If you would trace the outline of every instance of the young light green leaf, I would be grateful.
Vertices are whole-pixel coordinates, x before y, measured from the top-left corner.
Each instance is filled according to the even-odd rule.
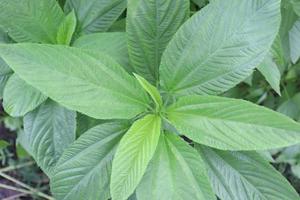
[[[280,95],[281,94],[280,89],[280,85],[281,75],[276,63],[273,60],[271,56],[267,56],[264,60],[257,68],[262,74],[266,79],[267,81],[276,92],[276,93]]]
[[[120,121],[118,122],[112,122],[99,125],[89,130],[84,134],[64,152],[57,165],[54,175],[51,179],[51,189],[56,199],[65,200],[106,200],[110,198],[109,186],[110,180],[112,161],[117,146],[122,136],[129,128],[129,123]]]
[[[126,7],[126,0],[67,0],[65,6],[65,12],[68,13],[74,9],[77,16],[78,22],[77,32],[80,34],[88,34],[98,32],[103,32],[107,31],[110,27],[118,18],[122,14]]]
[[[64,17],[63,12],[55,0],[2,0],[0,2],[0,11],[1,9],[0,18],[0,25],[4,30],[8,31],[9,35],[17,42],[27,42],[50,43],[56,43],[56,36],[59,25],[63,18]]]
[[[19,78],[19,76],[15,74],[13,74],[9,79],[4,89],[3,102],[3,106],[6,112],[10,115],[16,117],[24,116],[27,113],[33,110],[41,104],[47,99],[47,96],[43,95],[40,91],[27,84],[26,82]]]
[[[77,21],[74,10],[67,15],[61,23],[58,30],[57,37],[56,39],[58,44],[66,45],[70,45],[71,41],[72,41],[72,37],[75,31],[76,27],[76,19]]]
[[[179,96],[190,94],[219,94],[233,87],[250,75],[255,67],[260,64],[269,51],[278,31],[280,23],[280,0],[215,0],[196,14],[184,24],[171,41],[163,55],[160,71],[161,84],[166,91],[172,94]]]
[[[291,29],[289,33],[290,45],[290,56],[293,63],[295,63],[299,60],[300,56],[300,20],[298,20],[294,25],[292,29]]]
[[[216,198],[210,186],[205,165],[202,159],[193,148],[174,134],[161,135],[161,137],[156,152],[153,157],[152,161],[150,162],[146,173],[136,191],[138,199],[147,200],[175,200],[173,199],[182,200],[215,200]]]
[[[288,146],[300,143],[300,124],[283,115],[268,109],[251,103],[246,101],[222,97],[208,96],[185,96],[167,109],[167,116],[170,121],[177,129],[180,133],[185,135],[196,142],[219,149],[230,150],[263,150]]]
[[[134,75],[140,84],[148,93],[152,98],[156,105],[156,108],[159,109],[162,107],[163,103],[160,93],[157,88],[150,84],[147,80],[140,76],[136,74],[134,74]]]
[[[24,131],[20,135],[20,140],[21,144],[27,142],[22,146],[29,148],[27,152],[30,152],[37,163],[48,176],[51,176],[58,160],[64,151],[70,144],[74,142],[75,138],[76,120],[76,113],[73,111],[67,110],[51,100],[47,100],[47,101],[35,110],[25,115],[24,120]]]
[[[129,60],[127,46],[127,40],[126,33],[118,32],[111,32],[109,33],[97,33],[93,34],[85,35],[77,39],[72,46],[84,49],[102,52],[105,53],[113,58],[129,73],[133,71],[130,65],[129,64]]]
[[[298,200],[299,196],[287,180],[266,161],[259,155],[253,152],[229,152],[214,150],[213,149],[198,145],[197,148],[202,156],[205,160],[209,171],[210,180],[218,197],[223,200],[254,200],[252,199],[261,200]]]
[[[0,46],[0,54],[9,65],[22,79],[42,92],[49,97],[70,109],[78,111],[92,117],[101,119],[126,118],[131,118],[146,110],[148,106],[149,99],[146,93],[139,84],[135,78],[126,73],[119,64],[110,58],[98,52],[88,51],[72,47],[56,45],[22,44],[17,44],[13,45],[4,45]]]
[[[161,117],[154,115],[148,115],[143,118],[135,122],[122,139],[116,153],[115,157],[113,161],[111,181],[110,187],[111,191],[112,199],[125,200],[133,193],[143,176],[146,170],[147,166],[155,152],[159,140],[161,129]]]
[[[157,85],[159,76],[158,71],[162,54],[170,40],[181,25],[189,16],[189,0],[167,0],[163,1],[159,0],[128,0],[127,20],[128,48],[131,64],[137,73],[144,77],[153,84]]]

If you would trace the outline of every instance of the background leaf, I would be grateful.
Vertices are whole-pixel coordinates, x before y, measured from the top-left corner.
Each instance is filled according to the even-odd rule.
[[[161,129],[161,117],[154,115],[148,115],[143,118],[135,122],[122,139],[118,148],[113,162],[111,180],[110,188],[111,190],[112,199],[125,200],[133,193],[143,176],[146,170],[147,166],[155,152],[159,140]]]
[[[199,143],[220,149],[229,150],[263,150],[293,145],[300,143],[300,124],[283,115],[263,107],[251,103],[246,101],[221,97],[209,96],[188,96],[182,98],[177,102],[169,107],[167,112],[167,116],[170,121],[177,129],[180,133]]]
[[[14,45],[0,46],[0,54],[14,71],[24,80],[54,100],[72,110],[76,110],[92,117],[101,119],[124,118],[131,118],[146,110],[149,99],[145,92],[134,78],[126,73],[115,61],[101,53],[90,51],[86,51],[81,49],[57,45],[19,44]]]
[[[205,6],[205,5],[209,3],[209,0],[192,0],[193,2],[201,8]]]
[[[290,43],[290,54],[292,62],[295,63],[299,60],[300,56],[300,20],[298,20],[294,25],[292,29],[291,29],[289,33]]]
[[[98,32],[103,32],[107,31],[110,27],[118,18],[126,8],[126,0],[67,0],[65,6],[65,12],[68,13],[74,9],[77,16],[78,21],[78,25],[77,30],[78,34],[88,34]]]
[[[147,200],[175,200],[173,199],[182,200],[214,200],[216,198],[210,187],[206,170],[204,163],[202,159],[195,150],[179,137],[173,134],[162,134],[156,152],[153,157],[153,158],[148,167],[147,171],[136,191],[138,199]]]
[[[118,144],[122,136],[130,126],[127,122],[111,122],[99,125],[89,130],[85,133],[73,144],[65,151],[58,163],[54,175],[51,179],[51,186],[53,194],[57,199],[64,200],[106,200],[110,198],[109,186],[112,162],[113,157]]]
[[[206,162],[209,172],[210,179],[216,193],[222,200],[251,200],[255,199],[258,200],[298,200],[299,196],[284,177],[262,158],[257,154],[253,152],[231,152],[219,151],[199,145],[197,148]]]
[[[163,55],[162,61],[160,69],[161,83],[163,89],[172,94],[179,96],[189,94],[219,94],[233,87],[250,75],[255,67],[262,62],[263,59],[269,51],[278,31],[280,23],[280,0],[215,0],[196,14],[182,26],[171,41]]]
[[[128,47],[131,64],[137,73],[141,75],[151,83],[157,85],[159,76],[158,69],[160,64],[161,56],[167,45],[177,30],[181,25],[189,16],[189,0],[167,0],[163,1],[159,0],[128,0],[127,21]]]
[[[273,60],[271,56],[267,56],[264,60],[257,68],[262,74],[270,85],[276,92],[276,93],[280,95],[281,94],[280,89],[280,85],[281,75],[279,70],[276,64]]]
[[[0,11],[1,9],[0,18],[0,25],[6,32],[7,30],[9,34],[16,42],[27,42],[50,43],[56,43],[56,34],[60,23],[64,18],[63,12],[56,1],[54,0],[1,0],[0,5]]]
[[[20,79],[18,75],[14,74],[9,78],[4,90],[3,102],[3,106],[6,112],[10,115],[16,117],[23,116],[27,113],[33,110],[41,104],[47,99],[47,96],[43,95],[41,92],[29,85],[21,79]]]
[[[35,110],[25,115],[24,120],[24,132],[20,136],[20,140],[24,147],[27,147],[28,152],[31,154],[37,163],[48,176],[51,176],[58,160],[62,154],[65,148],[66,148],[75,140],[76,118],[76,112],[68,110],[62,107],[53,101],[48,100]]]

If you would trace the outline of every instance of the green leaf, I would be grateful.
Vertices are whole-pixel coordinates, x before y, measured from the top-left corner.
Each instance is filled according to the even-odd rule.
[[[27,113],[33,110],[41,104],[48,98],[44,95],[38,90],[29,85],[21,79],[20,79],[18,75],[14,74],[9,78],[9,79],[4,89],[3,102],[3,106],[6,112],[10,115],[16,117],[24,116]]]
[[[262,74],[266,79],[267,81],[276,92],[276,93],[280,95],[281,94],[280,89],[280,85],[281,75],[276,63],[273,60],[271,56],[267,56],[264,60],[257,68]]]
[[[261,106],[242,100],[211,96],[188,96],[182,98],[167,109],[167,116],[170,121],[177,129],[180,133],[185,135],[196,142],[219,149],[230,150],[263,150],[293,145],[300,142],[300,124],[285,116]]]
[[[150,84],[147,80],[140,76],[136,74],[134,74],[134,75],[140,84],[148,93],[151,97],[155,103],[156,104],[156,108],[159,109],[162,107],[163,103],[162,99],[161,98],[160,92],[157,89],[157,88]]]
[[[73,46],[76,47],[84,49],[96,51],[105,53],[113,58],[124,68],[129,72],[132,72],[132,68],[129,64],[129,60],[127,46],[127,42],[126,33],[117,32],[114,32],[110,33],[97,33],[93,34],[85,35],[79,38],[74,42]]]
[[[66,150],[59,161],[54,175],[51,179],[51,189],[56,199],[63,200],[106,200],[110,198],[109,186],[110,180],[112,161],[117,146],[122,136],[127,130],[130,125],[126,122],[112,122],[110,123],[104,123],[89,130],[85,133]]]
[[[161,117],[154,115],[148,115],[143,118],[135,122],[122,139],[118,148],[113,162],[110,188],[111,190],[112,199],[125,200],[133,193],[143,176],[146,170],[147,166],[155,152],[159,140],[161,129]]]
[[[53,101],[48,100],[35,110],[25,115],[24,120],[24,132],[20,136],[20,140],[22,145],[27,148],[28,151],[33,157],[37,163],[48,176],[52,174],[58,160],[62,154],[65,149],[75,140],[76,118],[76,112],[68,110],[62,107]]]
[[[74,10],[67,15],[61,23],[58,30],[57,37],[56,39],[58,44],[69,45],[70,45],[71,41],[72,41],[72,37],[75,31],[76,27],[76,18]]]
[[[0,11],[1,9],[0,18],[0,25],[4,30],[8,31],[9,35],[17,42],[27,42],[50,43],[56,43],[56,36],[59,25],[62,20],[64,16],[62,11],[58,4],[55,0],[1,0],[0,5]]]
[[[126,7],[126,0],[67,0],[65,6],[65,12],[69,13],[70,11],[74,10],[77,16],[78,22],[77,32],[80,34],[88,34],[98,32],[103,32],[107,31],[110,27],[118,18],[122,14]]]
[[[159,76],[158,72],[162,54],[170,40],[181,25],[189,16],[189,0],[167,0],[163,1],[159,0],[128,0],[127,20],[128,48],[131,64],[137,73],[141,75],[151,83],[157,85]]]
[[[4,149],[10,145],[9,143],[3,140],[0,140],[0,151]]]
[[[293,63],[295,63],[299,60],[300,56],[300,20],[298,20],[294,25],[292,29],[291,29],[289,33],[290,43],[290,56]]]
[[[148,106],[149,99],[144,91],[135,78],[126,73],[115,61],[99,52],[87,51],[78,48],[56,45],[22,44],[4,45],[0,46],[0,54],[13,70],[25,81],[39,90],[52,99],[72,110],[78,111],[92,117],[101,119],[124,118],[131,118],[146,110]]]
[[[233,87],[250,75],[255,67],[262,62],[264,58],[269,51],[278,31],[280,23],[280,0],[215,0],[197,13],[181,27],[169,44],[163,55],[160,71],[161,84],[164,90],[172,94],[179,96],[190,94],[219,94]]]
[[[291,3],[295,12],[299,17],[300,15],[300,1],[298,0],[291,0]]]
[[[211,189],[204,163],[202,159],[194,149],[174,134],[166,134],[161,136],[155,155],[149,165],[146,173],[136,191],[138,199],[147,200],[215,200],[216,198]]]
[[[299,196],[293,188],[283,176],[277,171],[259,155],[253,152],[228,152],[215,150],[205,147],[200,147],[200,144],[197,148],[206,162],[209,172],[210,179],[216,193],[221,200],[254,200],[252,199],[260,200],[298,200]]]

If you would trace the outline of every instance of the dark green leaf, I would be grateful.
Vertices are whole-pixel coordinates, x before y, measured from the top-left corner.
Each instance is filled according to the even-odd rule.
[[[112,161],[117,146],[123,134],[124,134],[130,125],[126,122],[113,122],[111,123],[105,123],[97,126],[89,130],[85,133],[73,144],[65,151],[58,163],[54,175],[51,179],[51,185],[52,191],[57,200],[106,200],[110,198],[109,186],[110,180]]]
[[[81,37],[74,42],[73,46],[78,47],[84,49],[96,51],[105,53],[106,54],[114,59],[124,68],[129,72],[132,72],[132,69],[129,64],[129,59],[128,55],[127,44],[126,33],[116,32],[112,32],[114,33],[97,33],[93,34],[85,35]]]
[[[45,103],[35,110],[25,115],[24,120],[24,131],[20,135],[20,141],[26,149],[33,157],[37,163],[49,177],[52,174],[58,160],[62,154],[65,149],[75,140],[76,119],[76,113],[72,111],[66,109],[51,100],[47,100]]]
[[[7,30],[9,34],[16,42],[27,42],[56,43],[56,36],[59,25],[63,18],[64,17],[63,12],[55,0],[0,0],[0,25],[6,32]]]
[[[229,150],[263,150],[287,146],[300,143],[300,124],[285,116],[261,106],[256,105],[246,101],[221,97],[209,96],[185,96],[167,109],[167,116],[170,121],[178,130],[182,134],[199,143],[220,149]]]
[[[77,32],[80,34],[88,34],[98,32],[103,32],[107,31],[110,27],[118,18],[126,8],[126,0],[67,0],[65,6],[65,12],[69,13],[70,11],[74,10],[77,16],[78,22]]]
[[[223,200],[294,200],[298,200],[299,196],[293,188],[283,176],[273,168],[273,167],[257,154],[253,152],[228,152],[215,150],[205,147],[200,147],[200,144],[197,148],[206,162],[209,172],[210,179],[217,195]]]
[[[124,118],[131,118],[146,110],[148,105],[149,99],[146,93],[139,84],[136,79],[125,72],[120,65],[109,57],[104,55],[100,52],[88,51],[72,47],[56,45],[20,44],[14,45],[2,45],[0,48],[0,54],[9,65],[22,79],[59,103],[69,108],[83,113],[92,117],[101,119]]]
[[[181,25],[189,16],[189,0],[165,0],[163,1],[159,0],[129,0],[128,3],[127,19],[128,47],[131,64],[137,73],[141,75],[153,84],[157,85],[159,76],[158,71],[162,54],[170,40]]]
[[[280,0],[221,0],[215,0],[202,9],[183,25],[181,29],[176,34],[168,46],[163,56],[160,71],[161,82],[163,89],[172,94],[179,96],[189,94],[219,94],[233,87],[250,75],[255,67],[262,62],[264,58],[269,51],[278,31],[280,23]]]
[[[41,93],[41,92],[29,85],[21,79],[20,79],[18,75],[14,74],[9,78],[9,79],[4,89],[3,102],[3,106],[6,112],[10,115],[16,117],[23,116],[27,113],[33,110],[41,104],[47,99],[47,97]]]

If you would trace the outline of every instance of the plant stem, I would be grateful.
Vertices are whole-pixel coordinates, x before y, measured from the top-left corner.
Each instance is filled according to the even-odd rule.
[[[0,188],[2,188],[15,191],[27,194],[34,194],[30,191],[22,189],[7,185],[3,184],[0,183]]]
[[[18,169],[29,166],[33,165],[34,163],[35,162],[32,161],[28,162],[20,164],[14,166],[10,166],[5,168],[0,169],[0,172],[6,172]]]
[[[2,177],[15,183],[31,191],[32,193],[49,200],[54,200],[54,198],[37,190],[26,184],[2,172],[0,172],[0,176],[2,176]]]

